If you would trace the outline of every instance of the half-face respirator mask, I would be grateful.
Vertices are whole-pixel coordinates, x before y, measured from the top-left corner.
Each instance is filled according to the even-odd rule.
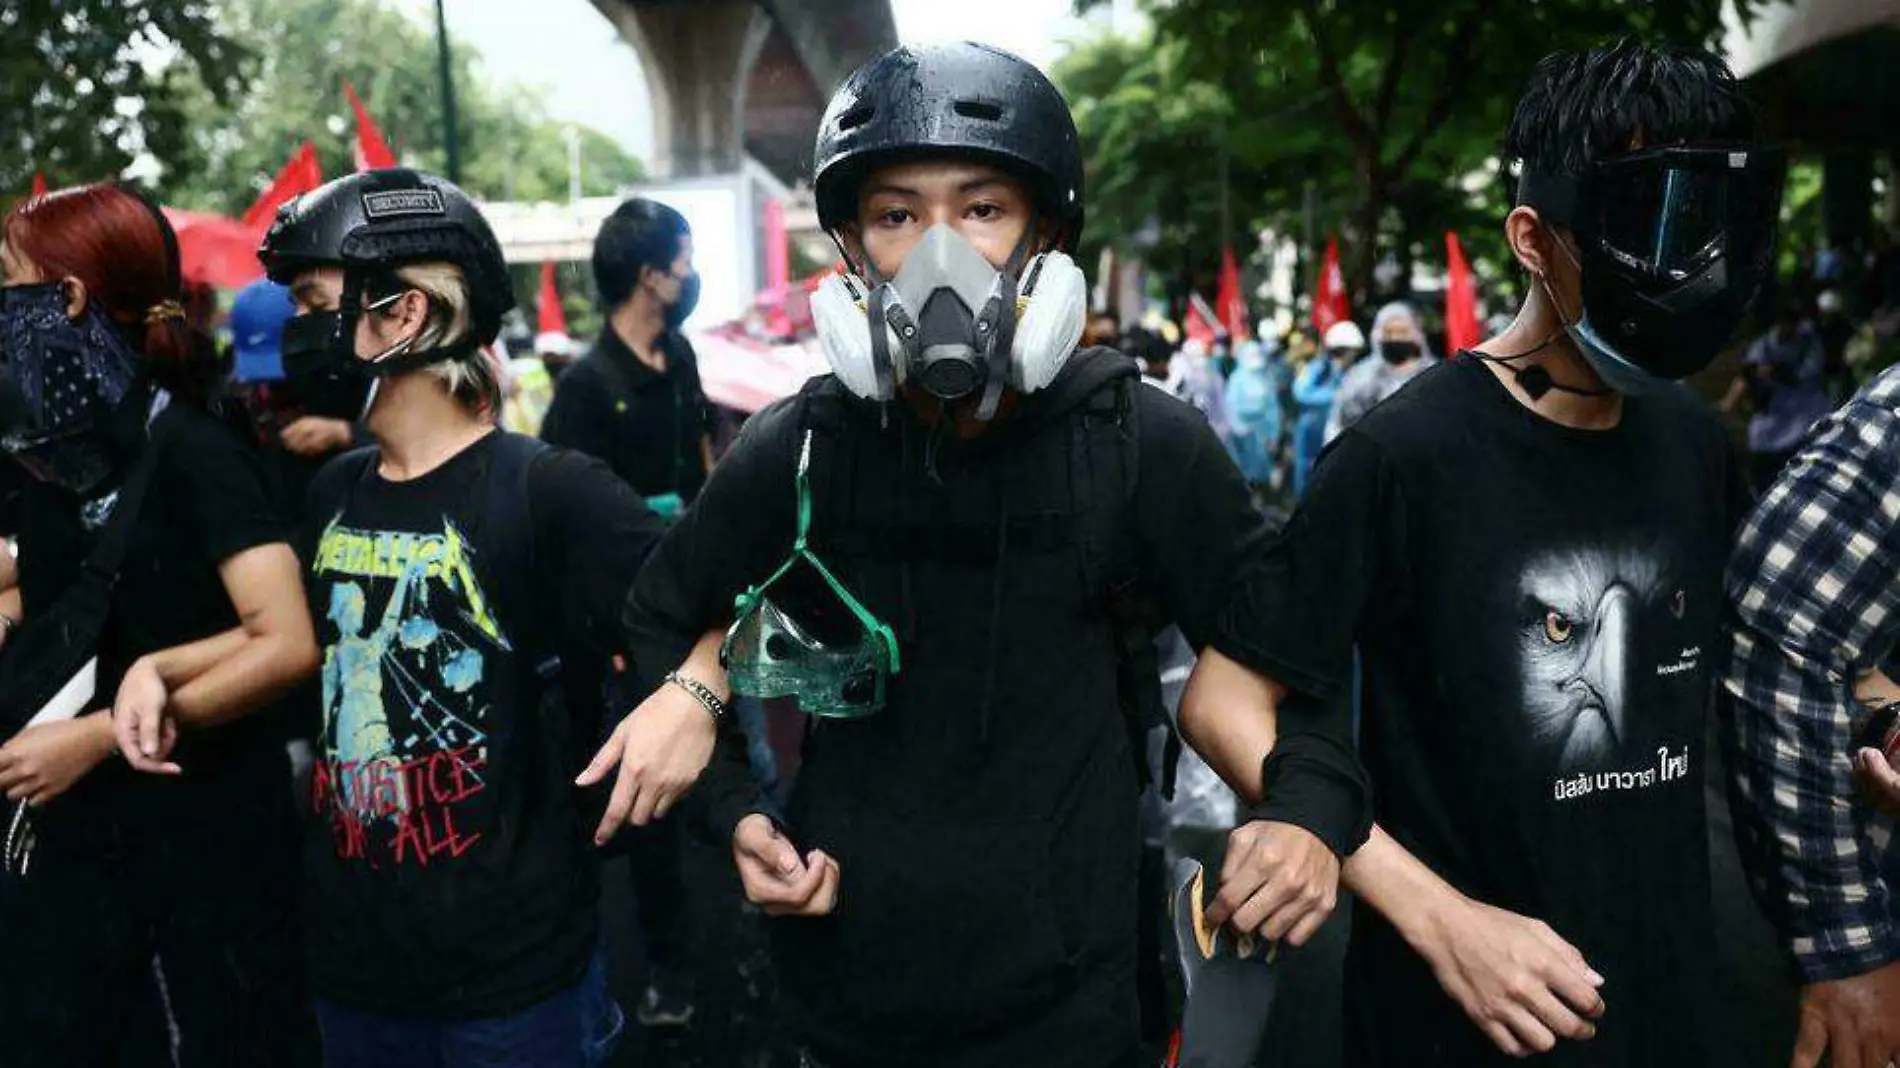
[[[818,336],[835,376],[852,394],[874,401],[894,400],[900,385],[915,388],[947,404],[980,396],[975,418],[986,421],[995,416],[1005,386],[1030,394],[1052,382],[1080,341],[1085,323],[1087,288],[1082,272],[1064,252],[1052,251],[1033,256],[1019,273],[1030,236],[1000,271],[951,225],[931,226],[895,276],[879,283],[848,274],[830,274],[812,295],[811,307]]]

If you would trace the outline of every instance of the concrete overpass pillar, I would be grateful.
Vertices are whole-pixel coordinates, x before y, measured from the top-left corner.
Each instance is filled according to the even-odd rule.
[[[655,116],[653,174],[663,178],[685,178],[734,173],[740,169],[744,155],[746,93],[749,76],[772,28],[771,18],[756,0],[695,0],[689,3],[607,3],[595,2],[637,50],[647,76]]]

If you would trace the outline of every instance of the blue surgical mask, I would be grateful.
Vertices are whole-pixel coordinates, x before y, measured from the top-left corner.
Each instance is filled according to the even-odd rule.
[[[1643,370],[1606,340],[1591,322],[1587,306],[1581,307],[1578,320],[1562,324],[1564,331],[1574,345],[1608,387],[1625,397],[1654,393],[1674,385],[1671,381]],[[1554,241],[1581,274],[1582,265],[1561,239]],[[1562,309],[1546,277],[1539,275],[1553,306],[1562,316]]]
[[[61,282],[0,287],[0,450],[22,464],[36,478],[84,495],[106,480],[113,470],[113,451],[107,436],[111,416],[138,380],[138,359],[118,328],[92,305],[76,319],[66,316],[67,296]]]

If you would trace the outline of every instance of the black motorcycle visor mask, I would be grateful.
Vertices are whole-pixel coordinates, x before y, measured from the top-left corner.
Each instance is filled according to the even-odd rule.
[[[1657,294],[1688,282],[1720,261],[1746,273],[1765,263],[1772,248],[1783,174],[1781,154],[1773,149],[1716,146],[1659,148],[1635,152],[1597,164],[1581,177],[1528,169],[1521,180],[1519,202],[1536,208],[1546,222],[1570,229],[1585,252],[1601,252],[1610,267],[1639,290]]]

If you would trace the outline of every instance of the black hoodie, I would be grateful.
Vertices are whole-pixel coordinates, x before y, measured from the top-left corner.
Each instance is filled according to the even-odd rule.
[[[884,710],[865,719],[820,721],[808,737],[786,828],[802,849],[822,848],[841,864],[841,895],[832,916],[773,920],[775,957],[802,1036],[825,1064],[938,1066],[1013,1063],[1101,1068],[1136,1047],[1137,783],[1117,694],[1115,646],[1102,604],[1084,579],[1073,493],[1104,494],[1117,488],[1091,484],[1075,430],[1089,399],[1119,387],[1136,411],[1138,477],[1123,525],[1162,623],[1178,623],[1195,647],[1229,648],[1220,623],[1234,579],[1260,555],[1268,534],[1244,480],[1198,412],[1132,377],[1133,363],[1104,349],[1076,355],[1057,381],[976,440],[931,433],[900,404],[882,408],[847,398],[829,377],[753,418],[694,506],[664,539],[636,584],[627,619],[639,669],[651,679],[682,662],[697,636],[730,620],[734,595],[769,575],[788,553],[794,533],[794,472],[805,428],[818,424],[812,471],[814,550],[869,610],[897,632],[903,661]],[[741,746],[729,735],[694,799],[722,842],[756,802]],[[773,596],[796,604],[811,593],[793,584]],[[817,404],[838,414],[814,420]]]

